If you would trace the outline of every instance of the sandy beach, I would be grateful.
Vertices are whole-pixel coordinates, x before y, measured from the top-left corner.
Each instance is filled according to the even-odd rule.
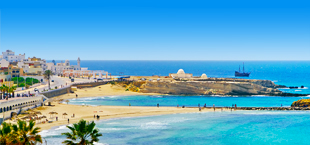
[[[43,115],[47,116],[46,120],[53,121],[52,123],[41,123],[37,122],[36,126],[41,128],[41,130],[46,130],[56,126],[65,125],[75,123],[82,119],[89,121],[93,120],[97,120],[97,118],[94,118],[94,115],[99,115],[101,120],[106,119],[118,118],[129,117],[148,116],[155,115],[174,114],[179,113],[190,113],[199,112],[199,108],[163,107],[146,107],[124,106],[89,106],[73,105],[61,103],[59,100],[75,98],[77,93],[79,98],[84,97],[92,97],[111,96],[142,95],[157,95],[155,94],[150,94],[134,92],[127,91],[126,92],[124,88],[115,86],[107,85],[104,85],[92,88],[79,89],[73,94],[67,94],[53,98],[52,106],[47,106],[39,107],[32,110],[36,111],[40,111]],[[205,109],[207,108],[201,110],[201,112],[214,111],[213,109]],[[57,112],[58,114],[51,117],[50,112]],[[69,114],[63,117],[63,113]],[[58,117],[58,121],[56,121],[56,116]],[[219,109],[215,111],[220,111]],[[69,123],[67,122],[69,118]]]

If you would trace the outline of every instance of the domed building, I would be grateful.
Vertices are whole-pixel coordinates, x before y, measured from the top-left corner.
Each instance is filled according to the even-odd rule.
[[[185,73],[183,69],[179,69],[177,73],[176,74],[174,73],[169,74],[169,77],[176,78],[192,78],[193,74]]]
[[[206,80],[207,76],[204,72],[201,76],[201,78],[205,78]]]

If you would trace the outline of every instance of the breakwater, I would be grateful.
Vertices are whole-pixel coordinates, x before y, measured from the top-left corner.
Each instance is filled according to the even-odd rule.
[[[239,110],[260,110],[277,111],[279,110],[283,111],[300,110],[310,110],[310,107],[215,107],[215,111],[216,110],[220,110],[224,108],[224,109]],[[213,107],[201,107],[201,109],[205,109],[203,108],[210,109],[214,109]],[[195,108],[200,109],[197,107],[185,107],[188,108]],[[178,107],[181,108],[183,107]]]

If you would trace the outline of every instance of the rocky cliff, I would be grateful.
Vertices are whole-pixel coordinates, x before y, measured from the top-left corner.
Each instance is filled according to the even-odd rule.
[[[230,80],[228,79],[224,79],[222,80],[218,79],[216,80],[209,79],[205,80],[198,80],[182,81],[160,82],[147,82],[140,87],[140,92],[149,93],[174,94],[172,95],[258,95],[281,96],[301,96],[297,94],[284,93],[277,89],[278,85],[275,85],[272,81],[264,80],[249,80],[241,79],[236,81],[235,79]]]

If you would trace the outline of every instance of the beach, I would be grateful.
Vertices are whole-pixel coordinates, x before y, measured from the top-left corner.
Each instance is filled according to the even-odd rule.
[[[76,94],[78,94],[78,97],[91,97],[114,96],[139,95],[156,95],[154,94],[150,94],[133,92],[125,91],[125,89],[121,87],[113,86],[112,88],[109,84],[92,88],[78,89],[75,93],[62,95],[57,97],[52,98],[53,102],[51,104],[55,106],[47,106],[39,107],[32,110],[36,111],[40,111],[43,115],[47,116],[46,120],[53,121],[52,123],[37,123],[36,126],[41,128],[41,130],[46,130],[56,126],[65,125],[75,123],[82,119],[84,119],[88,121],[97,120],[97,118],[94,118],[94,115],[99,115],[101,120],[102,119],[122,118],[129,117],[135,117],[146,116],[159,115],[170,114],[185,113],[189,113],[200,112],[198,108],[193,108],[171,107],[147,107],[125,106],[96,106],[68,105],[60,102],[60,100],[67,99],[76,98]],[[205,109],[200,110],[203,112],[214,111],[213,109]],[[51,117],[49,112],[57,112],[58,114]],[[63,117],[63,113],[69,114],[64,116]],[[58,117],[58,121],[56,121],[56,116]],[[69,118],[69,123],[67,122]],[[221,110],[216,110],[217,111]]]

